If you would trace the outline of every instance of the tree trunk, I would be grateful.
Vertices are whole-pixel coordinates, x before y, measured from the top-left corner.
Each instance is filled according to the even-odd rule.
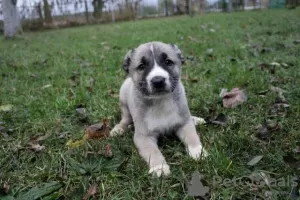
[[[228,7],[227,11],[230,12],[232,12],[232,0],[228,0]]]
[[[177,12],[177,1],[175,0],[173,0],[172,4],[172,8],[173,14],[176,14]]]
[[[203,15],[204,11],[204,0],[199,0],[199,11],[200,15]]]
[[[165,16],[168,16],[168,4],[167,0],[164,0],[164,4]]]
[[[52,17],[50,5],[49,6],[48,0],[43,0],[44,6],[44,12],[45,18],[44,16],[45,21],[47,24],[51,24],[52,22]]]
[[[189,0],[185,0],[185,6],[186,14],[189,14]]]
[[[193,2],[194,4],[193,0],[189,0],[189,7],[188,5],[189,9],[189,15],[192,16],[193,16],[194,13],[193,10],[194,9]]]
[[[11,38],[15,36],[18,30],[20,30],[21,27],[19,15],[16,5],[17,4],[17,0],[3,0],[3,5],[2,3],[3,8],[4,24],[4,36],[7,38]]]
[[[85,8],[85,12],[86,22],[89,23],[89,14],[88,7],[87,0],[84,1]]]
[[[102,15],[102,11],[104,4],[103,0],[93,0],[92,3],[92,4],[94,8],[93,16],[96,18],[100,18]]]
[[[42,6],[40,2],[39,1],[36,5],[36,10],[38,14],[40,20],[43,22],[44,18],[43,20]]]
[[[111,17],[113,24],[115,22],[115,18],[114,11],[113,2],[110,2],[110,7]]]
[[[129,8],[129,4],[128,0],[125,0],[125,6],[127,10]]]

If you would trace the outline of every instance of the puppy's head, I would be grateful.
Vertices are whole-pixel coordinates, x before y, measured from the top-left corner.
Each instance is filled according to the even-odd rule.
[[[160,42],[151,42],[149,43],[145,43],[134,49],[129,51],[125,56],[123,66],[125,70],[132,78],[135,85],[142,94],[150,98],[160,97],[169,93],[173,92],[180,78],[181,72],[181,66],[184,62],[184,58],[179,48],[175,45],[167,44]]]

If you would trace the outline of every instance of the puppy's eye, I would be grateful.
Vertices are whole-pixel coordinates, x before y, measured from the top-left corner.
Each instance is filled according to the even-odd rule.
[[[146,65],[145,67],[145,64],[140,64],[139,66],[138,64],[137,70],[141,71],[145,69]]]
[[[171,66],[175,63],[169,59],[166,59],[165,62],[166,65]]]

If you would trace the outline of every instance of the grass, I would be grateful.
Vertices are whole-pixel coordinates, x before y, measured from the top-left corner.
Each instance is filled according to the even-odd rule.
[[[186,16],[84,27],[33,33],[27,33],[18,39],[7,41],[0,37],[0,105],[13,104],[13,110],[6,112],[0,111],[0,123],[7,133],[0,135],[0,199],[36,199],[23,195],[34,194],[42,199],[81,199],[91,185],[97,184],[99,191],[92,199],[194,199],[187,194],[186,184],[194,171],[199,171],[203,177],[202,182],[210,188],[210,193],[207,197],[211,199],[280,199],[299,198],[299,188],[281,184],[262,185],[246,184],[251,174],[262,177],[261,181],[299,176],[300,155],[294,151],[300,144],[300,88],[300,43],[300,27],[299,20],[300,14],[299,10],[273,10],[224,14],[211,14],[190,18]],[[139,156],[132,140],[131,132],[122,137],[91,141],[80,147],[70,150],[66,145],[67,141],[81,139],[85,125],[95,123],[104,118],[109,119],[112,126],[120,119],[118,99],[113,93],[117,93],[125,75],[121,68],[122,58],[128,50],[142,43],[155,40],[177,44],[187,58],[187,63],[183,68],[183,79],[191,112],[195,115],[210,119],[222,113],[231,118],[225,127],[212,124],[198,126],[202,141],[210,155],[207,159],[196,162],[187,156],[182,145],[176,140],[163,140],[162,151],[171,167],[171,177],[156,180],[147,174],[147,166]],[[247,102],[240,106],[232,109],[223,108],[219,93],[222,87],[231,89],[235,87],[244,88],[249,96]],[[280,115],[275,111],[275,115],[269,115],[278,94],[271,91],[258,95],[262,91],[268,89],[271,85],[282,88],[290,107],[287,111]],[[49,135],[42,143],[46,147],[41,153],[24,148],[32,136]],[[111,144],[114,157],[110,159],[101,156],[85,155],[87,151],[99,151],[107,144]],[[80,105],[87,109],[88,121],[84,123],[79,119],[75,110]],[[226,179],[238,178],[242,182],[236,185],[214,182],[217,176]],[[259,131],[256,127],[265,121],[277,125],[266,132]],[[265,156],[254,166],[246,165],[257,154]],[[62,184],[53,189],[44,185],[55,181]],[[5,194],[5,184],[10,186],[9,193]],[[270,66],[272,62],[280,63],[280,66]],[[32,191],[37,186],[37,191]]]

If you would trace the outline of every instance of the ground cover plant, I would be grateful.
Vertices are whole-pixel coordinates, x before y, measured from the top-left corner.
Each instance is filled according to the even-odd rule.
[[[210,189],[206,199],[299,199],[299,191],[300,141],[299,137],[300,117],[300,34],[299,9],[293,10],[272,10],[223,14],[209,14],[202,16],[189,17],[185,16],[73,28],[25,34],[17,39],[9,40],[0,39],[0,167],[0,199],[179,199],[194,199],[187,192],[192,173],[197,171],[202,175],[201,182]],[[193,115],[205,118],[208,124],[196,126],[204,145],[210,154],[206,160],[194,161],[186,155],[183,145],[176,141],[164,138],[161,143],[162,151],[171,167],[171,176],[159,179],[147,175],[147,166],[138,154],[132,139],[132,130],[122,137],[85,140],[81,142],[86,126],[105,120],[112,127],[121,118],[118,103],[118,89],[126,76],[121,67],[123,57],[128,50],[142,43],[155,40],[178,44],[186,57],[186,63],[182,70],[182,81],[185,87],[190,108]],[[247,95],[247,101],[233,108],[224,108],[220,94],[223,87],[229,90],[236,88],[243,89]]]

